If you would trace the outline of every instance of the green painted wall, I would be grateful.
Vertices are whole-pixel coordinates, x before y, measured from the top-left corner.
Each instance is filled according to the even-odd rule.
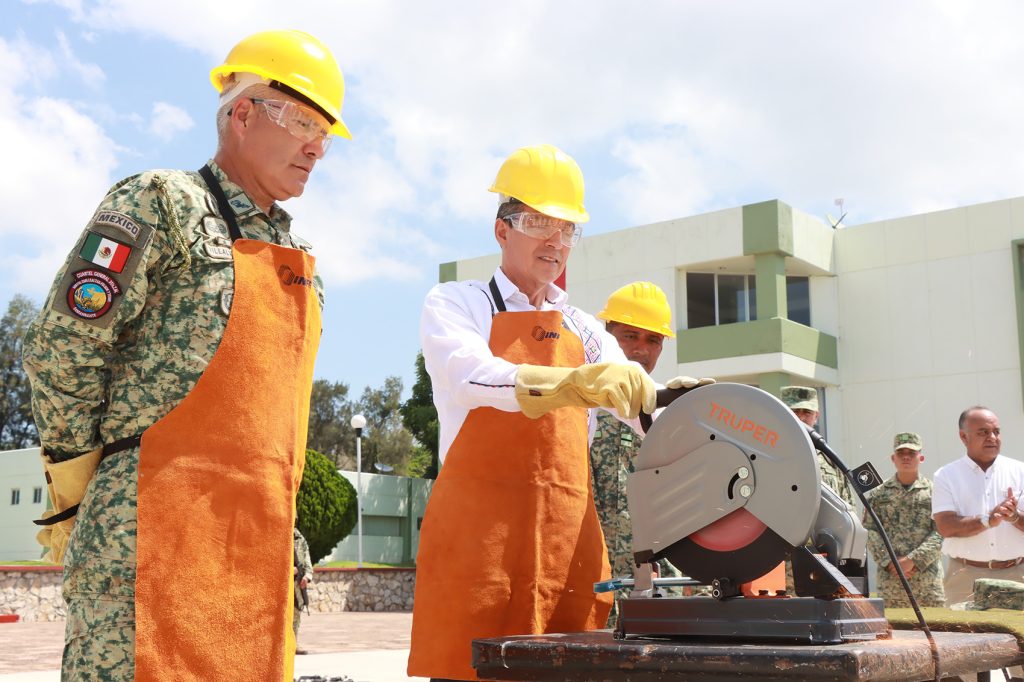
[[[780,254],[760,254],[755,257],[756,305],[756,318],[761,319],[769,319],[775,317],[787,318],[788,310],[785,265],[785,257]]]
[[[772,372],[768,373],[763,373],[759,375],[759,387],[763,390],[781,398],[781,390],[783,386],[790,385],[791,381],[790,375],[785,372]]]
[[[748,322],[681,330],[677,338],[678,362],[683,363],[782,352],[832,368],[837,368],[837,341],[835,337],[784,318],[774,317]]]
[[[1024,239],[1011,241],[1011,255],[1013,262],[1014,285],[1018,332],[1018,341],[1022,390],[1024,392]]]
[[[769,253],[793,255],[793,228],[792,207],[777,200],[772,200],[743,206],[743,243],[744,255],[755,255]]]
[[[457,280],[457,262],[449,262],[440,264],[439,269],[439,283],[443,283]]]

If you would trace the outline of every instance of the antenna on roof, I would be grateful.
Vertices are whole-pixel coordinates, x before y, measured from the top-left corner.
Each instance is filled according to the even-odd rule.
[[[842,226],[842,222],[847,214],[844,209],[845,200],[842,198],[836,198],[833,203],[838,207],[841,214],[837,221],[830,213],[826,213],[826,217],[834,230]]]

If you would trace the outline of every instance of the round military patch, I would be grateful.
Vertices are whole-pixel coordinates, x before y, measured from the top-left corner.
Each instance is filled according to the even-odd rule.
[[[73,314],[86,319],[96,319],[106,314],[110,309],[113,303],[115,295],[122,292],[116,280],[101,271],[91,269],[74,272],[74,280],[69,287],[67,293],[67,303],[70,310]]]

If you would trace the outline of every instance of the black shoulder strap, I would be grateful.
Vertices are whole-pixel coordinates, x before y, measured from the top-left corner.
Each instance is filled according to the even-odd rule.
[[[222,218],[224,219],[228,226],[232,242],[242,238],[234,212],[231,208],[224,192],[212,171],[207,164],[198,170],[211,192],[215,198]]]
[[[494,306],[496,306],[499,312],[507,312],[505,303],[496,282],[495,278],[493,276],[489,283],[489,288],[491,292]]]

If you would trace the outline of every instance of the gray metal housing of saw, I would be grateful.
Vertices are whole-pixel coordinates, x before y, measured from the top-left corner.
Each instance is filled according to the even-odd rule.
[[[719,383],[694,389],[674,401],[660,414],[644,440],[627,483],[628,504],[633,526],[634,552],[659,552],[740,508],[745,508],[793,547],[800,546],[824,529],[838,542],[840,557],[863,558],[866,533],[852,509],[829,488],[823,494],[815,451],[803,423],[779,399],[758,388],[736,383]]]

